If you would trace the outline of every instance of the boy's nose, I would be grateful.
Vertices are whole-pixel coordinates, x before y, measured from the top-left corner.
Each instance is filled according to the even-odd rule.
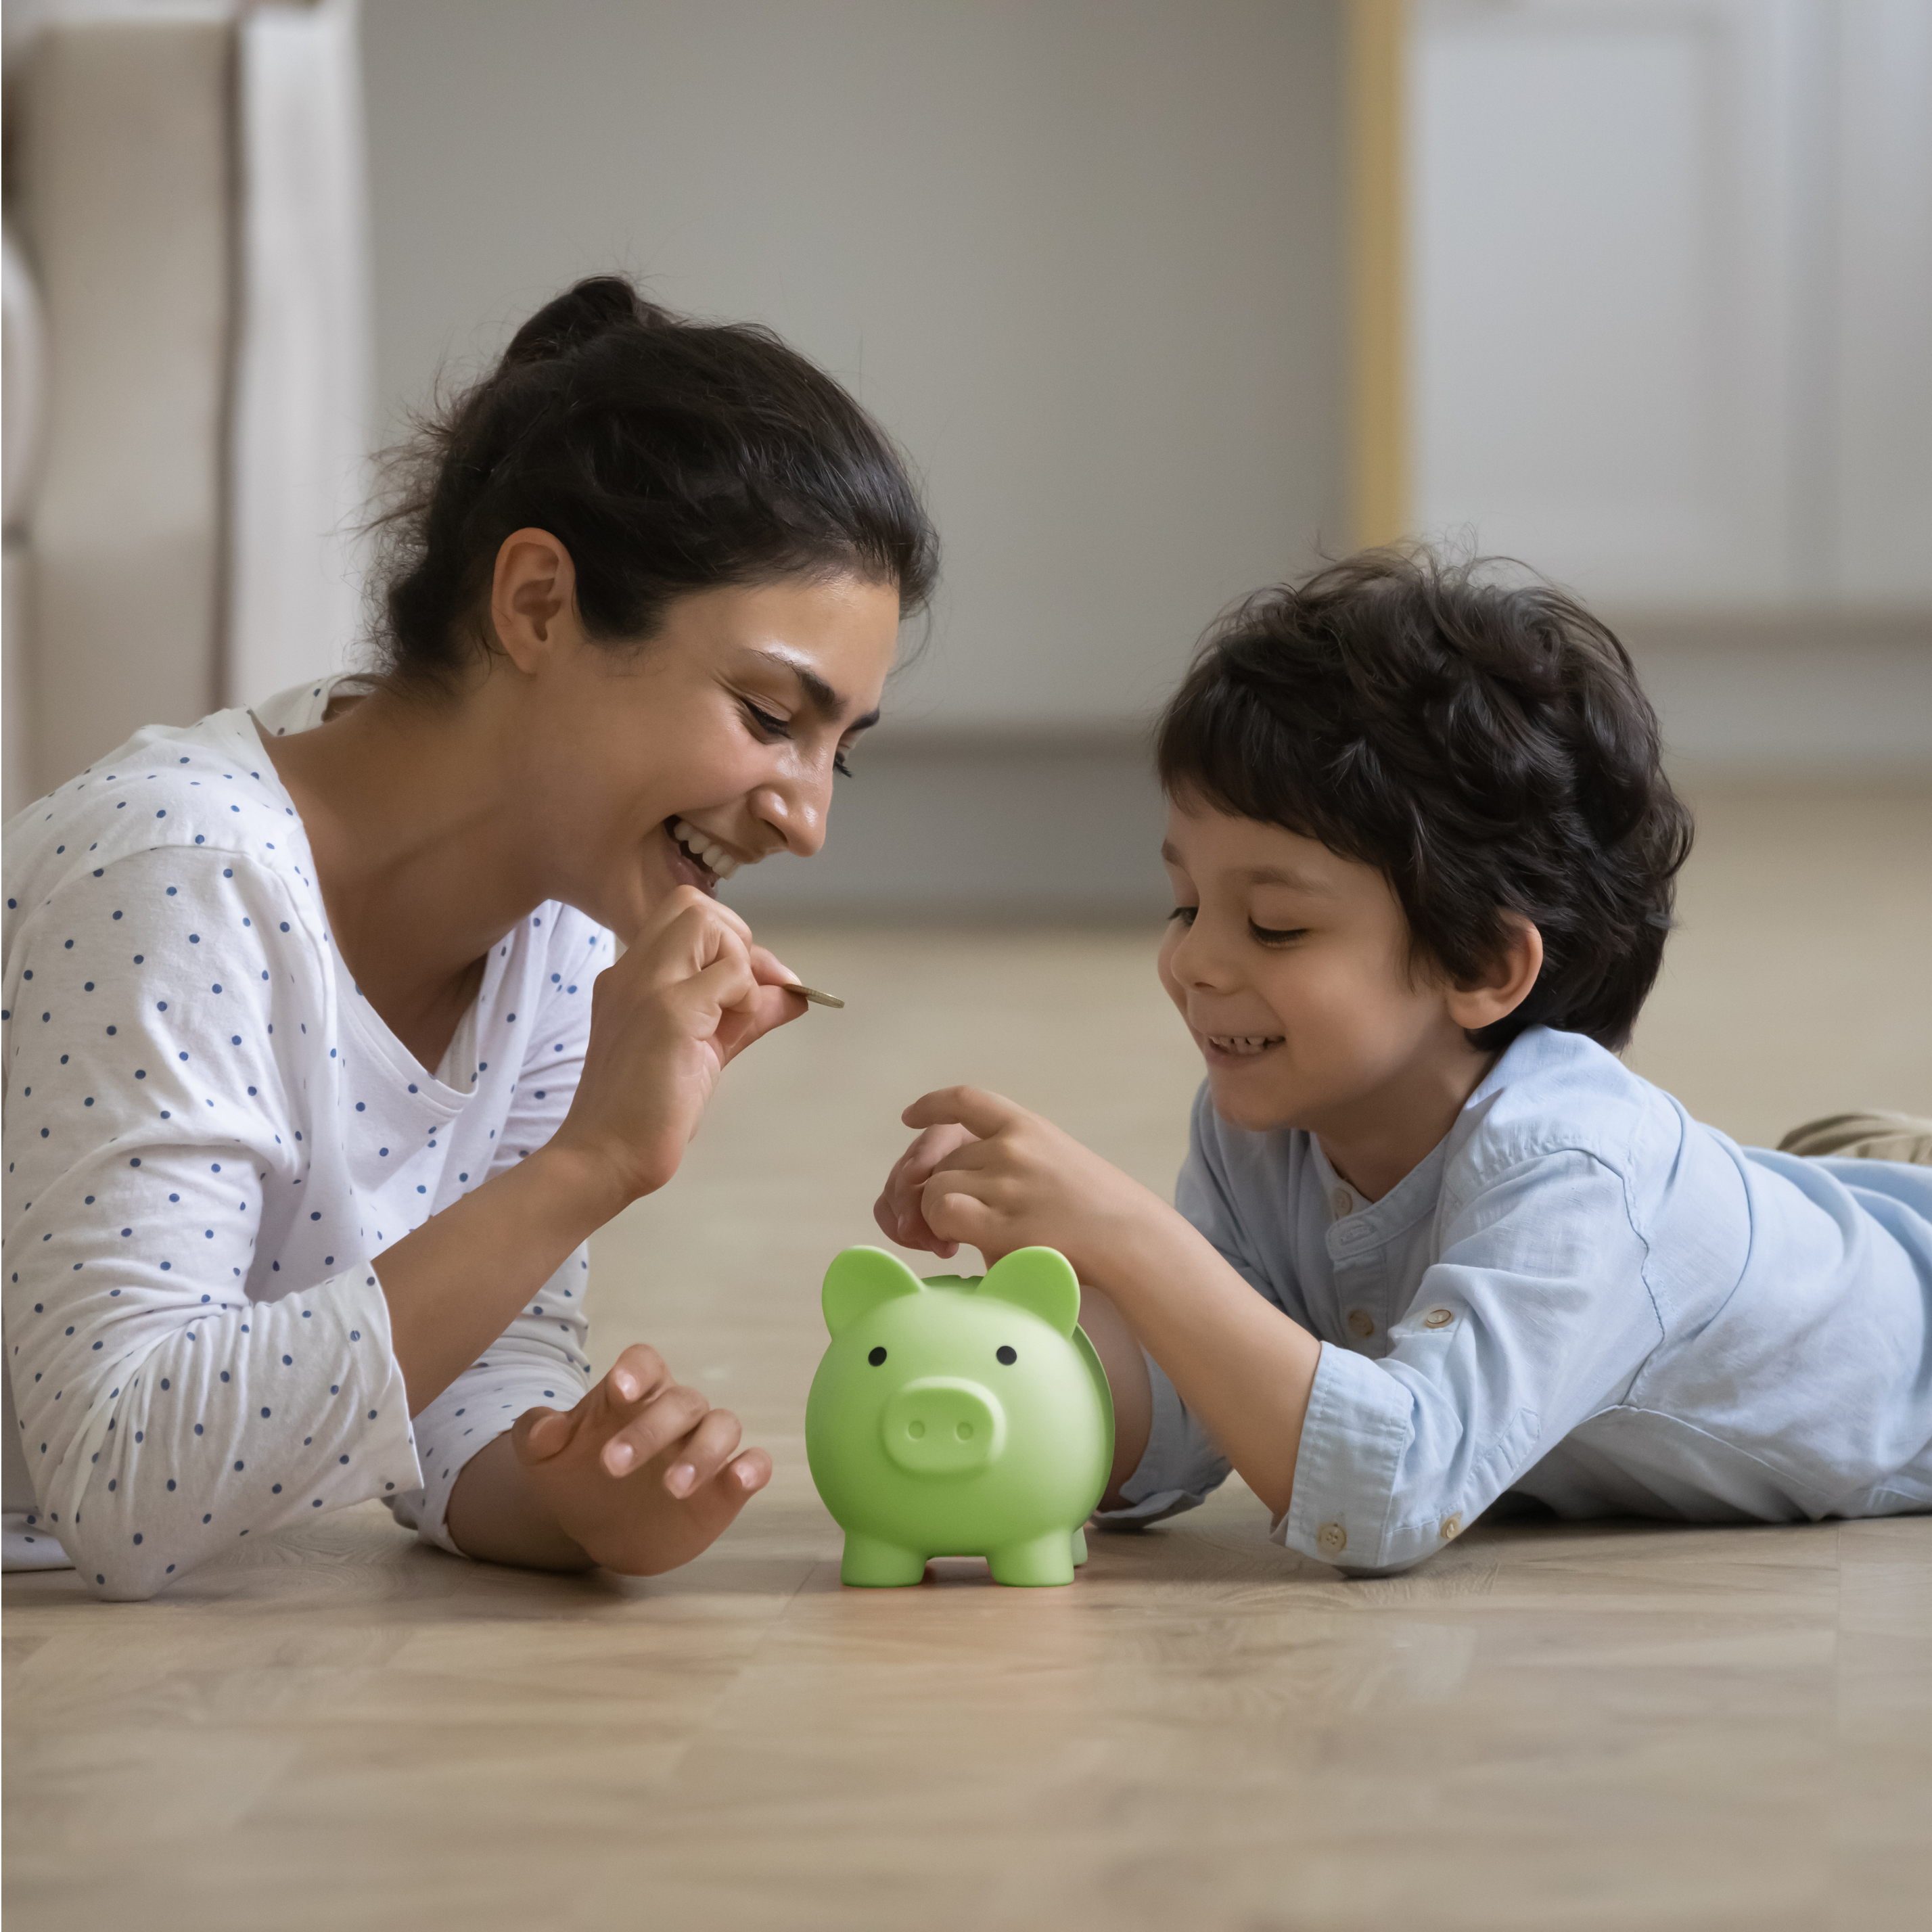
[[[1224,991],[1233,978],[1209,932],[1204,932],[1198,918],[1186,932],[1168,956],[1169,968],[1178,985],[1190,990]]]

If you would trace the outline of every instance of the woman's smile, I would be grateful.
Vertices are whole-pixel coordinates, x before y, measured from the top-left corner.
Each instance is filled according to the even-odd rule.
[[[756,862],[755,860],[744,862],[733,856],[724,842],[680,814],[667,821],[667,831],[680,856],[702,875],[707,874],[713,884],[730,878],[738,870],[741,863]],[[694,883],[704,883],[702,877]]]

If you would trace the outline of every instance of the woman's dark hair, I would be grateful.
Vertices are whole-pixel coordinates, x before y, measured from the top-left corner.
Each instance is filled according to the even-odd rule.
[[[1414,958],[1431,963],[1456,984],[1472,984],[1505,944],[1508,914],[1534,921],[1544,941],[1544,964],[1532,990],[1510,1015],[1468,1036],[1479,1048],[1496,1050],[1534,1024],[1585,1034],[1615,1051],[1626,1043],[1660,966],[1678,872],[1691,846],[1692,819],[1661,770],[1658,724],[1622,644],[1578,602],[1545,584],[1503,581],[1495,560],[1451,564],[1420,550],[1366,551],[1249,598],[1213,628],[1158,725],[1157,765],[1166,792],[1308,837],[1384,874],[1406,913]]]
[[[542,527],[562,542],[574,560],[578,610],[590,637],[632,644],[650,638],[675,597],[712,587],[849,574],[896,588],[906,613],[926,604],[937,578],[937,539],[901,456],[883,430],[840,385],[762,327],[690,322],[650,302],[619,277],[581,280],[525,322],[491,372],[418,427],[418,435],[390,459],[390,500],[374,525],[383,540],[382,670],[397,686],[446,686],[489,639],[484,605],[501,542],[519,527]]]

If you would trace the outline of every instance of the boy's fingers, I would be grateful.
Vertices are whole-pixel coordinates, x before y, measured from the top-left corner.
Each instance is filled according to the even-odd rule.
[[[609,1475],[620,1478],[644,1465],[697,1426],[710,1406],[700,1391],[680,1385],[673,1385],[648,1402],[638,1417],[612,1436],[602,1448],[598,1461]]]
[[[934,1090],[922,1096],[904,1112],[902,1121],[908,1126],[923,1128],[951,1124],[962,1125],[982,1139],[997,1134],[1024,1112],[1004,1096],[964,1085]]]
[[[1009,1164],[1005,1142],[973,1137],[950,1148],[919,1178],[922,1186],[936,1175],[989,1171]]]
[[[738,1418],[730,1412],[712,1408],[683,1443],[674,1451],[664,1478],[665,1488],[674,1496],[684,1499],[713,1478],[736,1451],[742,1437]]]
[[[941,1238],[930,1228],[920,1211],[916,1194],[904,1205],[890,1194],[881,1196],[874,1206],[875,1222],[886,1237],[899,1245],[931,1252],[940,1259],[949,1259],[957,1252],[958,1243]]]
[[[940,1240],[956,1245],[964,1244],[980,1249],[990,1265],[1005,1251],[1000,1237],[1000,1217],[991,1207],[974,1196],[962,1192],[940,1191],[937,1184],[922,1204],[926,1222]]]

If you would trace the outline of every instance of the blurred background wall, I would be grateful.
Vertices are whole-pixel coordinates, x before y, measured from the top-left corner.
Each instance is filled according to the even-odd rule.
[[[1612,618],[1637,654],[1679,757],[1694,775],[1820,779],[1923,772],[1932,754],[1932,6],[1902,0],[1413,0],[1402,74],[1406,418],[1401,526],[1450,537],[1466,532],[1573,585]]]
[[[5,797],[8,815],[151,721],[190,721],[218,705],[250,701],[339,662],[353,644],[361,608],[357,525],[373,422],[366,187],[357,0],[243,6],[230,0],[7,0],[5,32]]]
[[[836,832],[820,860],[770,862],[730,888],[747,908],[838,902],[894,910],[983,904],[1024,913],[1112,912],[1163,890],[1142,728],[1204,622],[1228,598],[1342,542],[1342,14],[1325,0],[1070,0],[906,5],[902,0],[579,0],[535,9],[508,0],[390,0],[366,16],[380,391],[391,410],[494,351],[521,316],[576,274],[618,267],[680,309],[765,320],[843,379],[904,442],[926,479],[944,544],[944,584],[926,640],[838,801]]]
[[[746,909],[1111,916],[1160,902],[1144,725],[1205,622],[1232,598],[1357,542],[1418,532],[1514,553],[1583,591],[1624,629],[1693,778],[1924,782],[1932,768],[1932,11],[1919,0],[377,0],[248,8],[162,0],[8,7],[8,809],[153,717],[250,699],[356,655],[355,458],[401,431],[409,405],[481,368],[528,310],[578,274],[619,268],[682,309],[768,322],[845,380],[904,443],[926,478],[946,545],[946,586],[816,862],[772,863],[733,884]],[[38,308],[46,404],[38,459],[16,464],[14,364]]]

